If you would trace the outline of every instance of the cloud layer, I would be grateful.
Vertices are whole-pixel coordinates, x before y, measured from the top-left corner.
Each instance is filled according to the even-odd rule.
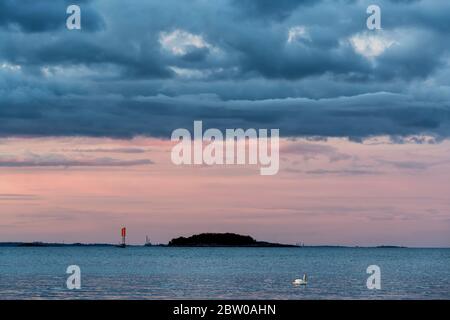
[[[126,6],[120,1],[78,1],[82,11],[82,30],[68,31],[65,26],[67,0],[55,4],[51,1],[13,1],[5,0],[0,5],[0,136],[30,135],[49,136],[76,135],[122,137],[141,135],[168,137],[175,128],[192,126],[193,120],[203,120],[205,126],[222,128],[245,127],[279,128],[282,136],[352,137],[356,140],[375,135],[390,135],[394,137],[424,134],[446,139],[450,134],[450,45],[448,41],[450,22],[445,13],[450,11],[450,3],[444,0],[400,1],[378,1],[382,11],[382,30],[368,31],[366,27],[368,1],[244,1],[224,0],[211,2],[199,1],[135,1],[132,6]]]

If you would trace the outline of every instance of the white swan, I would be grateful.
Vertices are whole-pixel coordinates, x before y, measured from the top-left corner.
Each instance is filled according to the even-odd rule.
[[[303,279],[295,279],[293,282],[294,285],[306,285],[307,283],[307,276],[305,273],[303,276]]]

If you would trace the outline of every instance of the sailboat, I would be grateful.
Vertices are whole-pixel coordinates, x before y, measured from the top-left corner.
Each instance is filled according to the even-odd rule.
[[[146,239],[144,247],[145,246],[152,246],[152,245],[148,236],[146,236]]]

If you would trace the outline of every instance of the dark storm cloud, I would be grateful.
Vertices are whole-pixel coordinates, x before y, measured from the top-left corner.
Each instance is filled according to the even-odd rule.
[[[341,136],[360,137],[385,134],[394,135],[412,135],[420,133],[442,136],[448,136],[450,132],[450,109],[447,105],[411,100],[406,97],[380,93],[371,95],[319,100],[303,99],[284,99],[261,101],[238,100],[234,101],[224,101],[210,97],[184,97],[172,98],[164,96],[132,99],[120,97],[109,97],[95,98],[75,97],[71,98],[57,97],[34,103],[32,112],[27,108],[28,104],[19,102],[6,108],[2,108],[0,134],[7,135],[76,135],[126,137],[137,135],[148,135],[162,137],[170,137],[172,130],[182,127],[192,130],[193,120],[203,120],[204,128],[213,127],[223,129],[236,127],[279,128],[283,136]]]
[[[75,1],[82,9],[82,30],[68,31],[65,27],[65,8],[70,2],[38,1],[2,1],[0,5],[0,135],[77,135],[127,137],[141,134],[168,138],[172,130],[179,127],[191,128],[193,120],[203,120],[206,127],[228,128],[239,127],[279,128],[283,136],[345,136],[357,141],[372,135],[391,135],[400,141],[402,136],[428,134],[441,139],[450,136],[450,45],[448,41],[450,26],[445,12],[450,12],[450,3],[446,1],[377,1],[382,10],[382,31],[369,31],[366,27],[368,1],[238,1],[232,0],[210,1],[151,1],[137,0],[130,4],[119,1]]]
[[[233,0],[233,4],[238,7],[242,8],[247,15],[247,17],[253,17],[259,18],[262,16],[266,16],[273,17],[278,19],[282,19],[287,17],[300,6],[316,4],[321,2],[321,0],[280,0],[276,1],[268,0],[260,0],[256,1],[252,0]]]
[[[65,0],[60,0],[56,1],[52,0],[2,0],[0,3],[0,26],[4,27],[10,30],[15,30],[25,32],[41,32],[58,30],[64,25],[67,17],[65,14],[67,7],[72,4],[77,4],[83,6],[83,29],[91,31],[100,30],[104,25],[103,21],[100,15],[92,8],[90,4],[93,0],[79,0],[75,1]]]

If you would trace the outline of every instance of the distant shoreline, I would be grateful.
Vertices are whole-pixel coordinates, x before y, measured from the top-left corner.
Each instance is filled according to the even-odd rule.
[[[325,244],[321,245],[289,244],[273,243],[265,241],[258,241],[248,235],[243,235],[232,233],[201,233],[186,237],[182,237],[174,238],[166,244],[151,244],[147,236],[145,244],[127,244],[125,245],[117,243],[83,243],[79,242],[73,243],[46,242],[40,241],[27,242],[15,241],[10,241],[0,242],[0,247],[29,247],[33,248],[44,247],[118,247],[122,248],[131,247],[163,247],[186,248],[334,248],[389,249],[450,249],[450,247],[410,247],[398,245],[377,245],[373,246],[345,245],[331,245]]]
[[[300,248],[340,248],[381,249],[403,249],[407,248],[420,249],[450,249],[447,247],[417,247],[395,246],[388,245],[370,246],[355,246],[333,245],[306,245],[302,246],[294,245],[274,244],[270,245],[195,245],[172,246],[165,244],[146,245],[142,244],[130,244],[126,247],[156,247],[179,248]],[[117,244],[103,243],[57,243],[35,242],[0,242],[0,247],[15,247],[28,248],[51,247],[117,247]]]

